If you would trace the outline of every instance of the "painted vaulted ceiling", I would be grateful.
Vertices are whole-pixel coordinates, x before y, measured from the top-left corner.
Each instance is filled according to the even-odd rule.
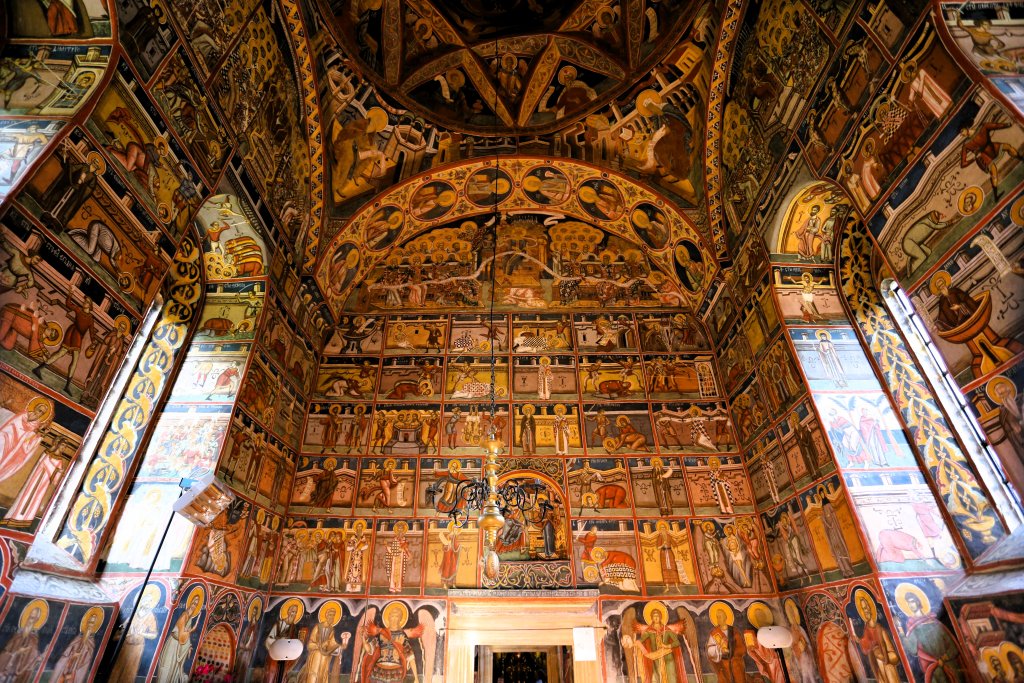
[[[920,2],[868,3],[853,24],[853,3],[843,0],[682,2],[678,0],[466,0],[261,0],[153,2],[118,0],[118,22],[109,22],[99,0],[80,0],[66,25],[20,2],[11,11],[4,108],[20,116],[39,116],[46,135],[53,135],[73,113],[105,80],[112,82],[88,122],[89,135],[70,138],[83,159],[89,152],[89,137],[123,147],[127,138],[155,135],[168,143],[155,187],[141,166],[132,175],[170,242],[182,234],[192,185],[205,197],[228,166],[245,168],[246,210],[259,215],[306,303],[322,307],[322,323],[349,310],[393,310],[396,297],[414,306],[422,288],[437,287],[446,294],[424,306],[451,310],[477,308],[487,293],[486,239],[497,206],[505,223],[531,238],[540,286],[527,296],[531,306],[557,309],[572,305],[683,307],[705,315],[745,254],[742,245],[752,226],[762,233],[790,175],[786,161],[801,152],[815,165],[814,172],[856,186],[865,152],[836,157],[842,138],[870,138],[870,121],[854,126],[858,112],[885,118],[870,95],[918,82],[912,65],[884,81],[876,43],[895,51],[925,7]],[[74,92],[51,94],[39,79],[26,96],[36,63],[52,71],[67,63]],[[907,55],[914,64],[942,57],[938,35],[924,26]],[[130,99],[140,100],[153,130],[122,124],[118,116]],[[498,303],[515,307],[527,295],[509,271]],[[90,49],[31,45],[32,36],[90,40]],[[108,41],[119,43],[128,59],[112,65]],[[13,124],[23,136],[32,120]]]

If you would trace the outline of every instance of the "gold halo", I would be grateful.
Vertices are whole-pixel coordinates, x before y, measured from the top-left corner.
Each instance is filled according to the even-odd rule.
[[[650,218],[647,213],[639,209],[635,209],[631,214],[631,219],[635,227],[642,229],[648,229],[651,224]]]
[[[446,207],[450,207],[455,203],[457,196],[453,190],[444,190],[438,194],[436,202],[439,206]]]
[[[353,531],[360,533],[365,532],[367,525],[365,520],[357,520],[353,525]]]
[[[541,187],[542,183],[541,179],[534,175],[531,175],[524,178],[522,185],[524,190],[530,192],[537,192]]]
[[[193,616],[201,611],[205,601],[205,593],[201,586],[195,586],[189,593],[186,600],[184,602],[186,611],[190,610],[189,606],[194,598],[198,597],[199,599],[198,605],[194,612],[188,612]]]
[[[578,196],[581,201],[588,204],[595,204],[598,199],[598,194],[595,188],[589,185],[584,185],[579,188],[578,192]]]
[[[105,616],[103,609],[97,606],[92,606],[84,614],[80,622],[80,633],[86,636],[90,636],[97,632],[102,627]],[[93,628],[94,630],[88,631],[86,630],[89,619],[92,616],[97,616],[98,618]]]
[[[903,613],[910,617],[915,616],[914,612],[910,607],[907,601],[907,596],[912,595],[917,599],[921,606],[922,613],[929,614],[931,609],[930,600],[921,588],[911,583],[903,582],[898,585],[895,591],[895,599],[898,606]]]
[[[602,547],[598,546],[593,548],[591,552],[591,556],[595,562],[602,563],[607,557],[607,551]]]
[[[397,467],[397,462],[395,458],[386,458],[383,463],[383,469],[393,469]]]
[[[527,404],[521,407],[521,413],[526,416],[530,416],[534,415],[536,411],[536,407],[531,404]]]
[[[669,530],[669,525],[667,521],[663,519],[660,520],[655,523],[655,529],[659,531],[664,530]]]
[[[262,615],[262,599],[258,596],[253,599],[248,608],[247,615],[250,622],[258,621]],[[256,613],[254,616],[254,610]]]
[[[36,396],[29,401],[26,407],[26,412],[30,415],[40,406],[45,406],[45,413],[40,419],[40,421],[48,421],[51,417],[53,413],[53,405],[52,401],[45,397],[41,396]]]
[[[380,107],[372,107],[367,111],[366,116],[368,122],[367,133],[369,134],[381,132],[385,129],[388,123],[388,117],[386,112]]]
[[[289,608],[294,605],[298,608],[295,622],[288,622],[293,624],[302,619],[305,613],[305,605],[299,598],[290,598],[282,603],[278,611],[280,618],[287,622],[287,615]]]
[[[916,77],[918,70],[918,66],[915,60],[908,60],[902,67],[900,71],[900,80],[904,83],[909,83]]]
[[[550,357],[546,356],[542,356],[538,361],[540,365],[545,366],[550,365],[551,361]]]
[[[1002,399],[998,397],[997,390],[1002,386],[1007,386],[1010,391],[1009,396],[1011,400],[1017,397],[1017,388],[1011,380],[1003,376],[997,376],[989,381],[986,385],[986,393],[997,405],[1002,405]]]
[[[327,458],[323,463],[323,468],[330,471],[336,469],[337,465],[337,459],[332,457],[333,458]]]
[[[650,463],[651,467],[658,466],[662,466],[663,464],[663,459],[659,457],[655,457],[651,458]]]
[[[396,534],[400,534],[405,535],[409,530],[409,526],[407,522],[403,521],[398,521],[393,528],[393,529]]]
[[[726,625],[730,626],[734,625],[735,619],[735,615],[731,607],[726,603],[722,601],[717,601],[711,605],[708,611],[708,615],[713,625],[717,625],[719,620],[715,617],[722,615]]]
[[[947,288],[951,283],[951,276],[947,271],[939,270],[932,277],[929,283],[929,288],[932,294],[937,295],[939,294],[938,285],[943,282]]]
[[[63,341],[64,331],[59,324],[54,321],[46,321],[39,333],[40,340],[43,345],[50,347],[56,347]]]
[[[154,584],[149,584],[143,589],[140,601],[140,605],[150,608],[155,607],[158,603],[160,599],[160,589]]]
[[[663,625],[668,623],[668,609],[661,601],[652,601],[645,606],[643,612],[643,616],[646,624],[651,624],[653,620],[652,617],[654,612],[660,613]]]
[[[420,28],[426,27],[427,31],[426,36],[428,38],[433,35],[433,28],[432,24],[425,19],[421,18],[415,22],[414,27],[414,34],[418,34]]]
[[[403,216],[400,210],[396,210],[390,214],[386,220],[389,225],[394,228],[398,227],[402,224],[403,220]]]
[[[795,601],[791,598],[787,598],[784,603],[784,610],[788,620],[791,625],[795,626],[801,624],[801,617],[799,609]]]
[[[661,106],[663,102],[662,96],[656,91],[652,89],[648,89],[641,92],[636,99],[636,107],[641,116],[650,117],[660,113]],[[657,111],[652,110],[652,106],[657,107]]]
[[[554,414],[561,416],[566,414],[567,410],[566,406],[562,404],[556,404],[554,407]]]
[[[465,76],[459,69],[453,69],[446,72],[445,77],[449,85],[456,90],[460,89],[465,83]]]
[[[336,600],[328,600],[321,604],[317,611],[319,623],[327,625],[332,627],[336,625],[342,616],[342,606],[340,602]],[[329,609],[335,609],[335,615],[333,621],[328,623],[324,621],[323,614]]]
[[[873,598],[864,588],[859,588],[854,591],[853,597],[854,604],[858,613],[865,622],[869,622],[877,618],[877,609]],[[865,613],[862,608],[862,602],[861,598],[864,598],[868,604],[868,609],[870,614]]]
[[[447,465],[447,470],[451,473],[460,473],[462,465],[458,460],[453,460]]]
[[[558,81],[563,85],[568,85],[567,81],[575,81],[578,75],[577,69],[569,64],[558,71]]]
[[[402,615],[400,621],[400,628],[404,628],[408,621],[409,615],[409,611],[405,604],[397,601],[393,601],[384,608],[381,613],[381,617],[385,627],[389,627],[390,618],[391,613],[398,612]]]
[[[49,605],[45,600],[39,599],[35,599],[30,602],[22,611],[19,621],[19,627],[23,629],[26,627],[28,619],[32,611],[32,608],[39,608],[39,616],[35,623],[31,625],[32,630],[39,630],[46,621],[49,613]]]
[[[99,153],[94,151],[86,155],[86,160],[89,166],[96,166],[96,175],[101,175],[105,173],[106,169],[106,164],[102,157]]]
[[[759,629],[766,626],[770,626],[774,625],[774,615],[768,605],[759,601],[754,601],[747,609],[747,616],[748,620],[754,627]]]
[[[263,508],[258,508],[257,510],[256,519],[257,523],[262,525],[265,522],[266,514]]]
[[[114,318],[114,328],[120,331],[123,335],[127,335],[130,330],[130,322],[127,316],[123,315],[119,315]]]

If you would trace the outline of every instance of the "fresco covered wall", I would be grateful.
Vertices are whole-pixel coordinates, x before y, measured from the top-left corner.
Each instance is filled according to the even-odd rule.
[[[938,675],[960,680],[974,669],[977,650],[958,642],[942,598],[959,582],[959,565],[983,557],[1012,564],[1013,548],[999,548],[1007,529],[938,407],[894,328],[870,308],[880,303],[877,274],[868,267],[875,246],[866,239],[847,247],[870,275],[833,268],[842,245],[836,241],[853,215],[864,215],[897,279],[919,293],[950,248],[966,248],[983,229],[985,216],[1003,210],[1002,221],[983,235],[1017,235],[1009,210],[1015,194],[1016,114],[983,89],[969,86],[972,74],[945,45],[943,30],[907,3],[866,3],[848,29],[836,57],[795,120],[802,134],[790,145],[784,130],[765,123],[779,110],[729,103],[747,128],[726,126],[723,160],[734,197],[732,235],[750,230],[763,234],[773,255],[772,281],[792,348],[810,389],[812,414],[816,411],[856,514],[881,517],[857,520],[879,579],[870,589],[881,607],[901,663],[891,675],[926,680]],[[771,346],[752,317],[756,276],[742,274],[759,259],[757,239],[736,239],[736,266],[723,272],[728,285],[708,314],[717,339],[728,333],[730,311],[746,311],[744,339],[728,339],[721,356],[723,377],[740,382],[749,371],[768,380],[768,387],[742,386],[754,405],[775,406],[785,384],[772,388]],[[966,267],[971,254],[983,269],[987,258],[1001,265],[1003,275],[964,280],[999,299],[994,318],[1013,331],[1015,282],[1010,259],[994,243],[984,237],[956,259],[957,269]],[[966,141],[988,130],[1001,157],[995,164],[977,163]],[[796,590],[792,599],[807,610],[824,610],[836,597],[815,589]],[[1013,367],[1018,353],[1011,336],[998,332],[989,336],[1014,348],[1007,353],[996,348],[994,366]],[[766,183],[751,173],[737,174],[730,166],[730,150],[749,167],[761,153]],[[823,174],[836,179],[849,191],[850,200],[827,185],[814,190],[812,182]],[[954,6],[967,18],[974,12],[1010,15],[996,6]],[[961,345],[960,384],[970,382],[971,354]],[[883,515],[895,491],[906,497],[897,514]],[[822,670],[823,676],[843,679],[850,666],[839,664]],[[1018,392],[1003,388],[1012,410]],[[997,405],[985,405],[991,425]],[[832,630],[817,620],[818,634]],[[906,572],[902,578],[887,577],[889,571]],[[891,674],[868,668],[866,676]],[[752,411],[749,422],[759,424],[757,409]],[[993,443],[1006,442],[993,428]],[[736,91],[752,81],[736,80]],[[772,144],[749,146],[753,138]],[[951,4],[948,24],[956,24]]]
[[[79,640],[65,615],[56,640],[40,641],[41,671],[71,670],[58,660],[68,642],[80,650],[76,673],[90,680],[107,635],[120,636],[110,612],[121,600],[121,624],[142,587],[137,584],[155,552],[180,478],[215,465],[243,379],[272,260],[280,307],[297,310],[300,287],[291,256],[267,251],[265,240],[281,238],[277,220],[293,236],[301,229],[296,217],[309,201],[308,148],[302,121],[301,93],[288,45],[291,38],[276,3],[265,3],[263,18],[250,20],[252,7],[227,12],[265,42],[259,52],[278,92],[275,97],[252,97],[253,111],[222,116],[203,76],[216,62],[199,63],[163,3],[80,3],[43,8],[24,2],[12,8],[13,31],[3,53],[3,194],[14,188],[4,207],[3,272],[4,401],[6,444],[4,452],[4,590],[31,552],[33,567],[55,563],[88,567],[89,582],[62,590],[106,609],[98,642]],[[110,490],[97,497],[95,485],[61,499],[77,511],[62,528],[46,528],[58,540],[45,560],[30,543],[65,475],[75,465],[78,448],[153,301],[160,294],[201,329],[192,337],[182,330],[154,352],[167,354],[152,368],[143,396],[158,399],[178,356],[190,381],[173,385],[146,451],[135,454],[140,441],[147,440],[152,403],[119,406],[132,414],[129,454],[116,447],[117,462],[101,457],[93,464],[133,476],[107,478]],[[160,641],[176,628],[168,613],[178,601],[188,557],[191,528],[178,519],[156,564],[157,576],[141,593],[140,610],[117,662],[105,661],[126,681],[155,670]],[[215,599],[221,586],[212,586],[209,627],[228,620],[234,639],[263,614],[255,593],[270,570],[266,560],[240,569],[235,605]],[[208,306],[196,312],[159,287],[195,217],[206,245],[191,244],[193,274],[209,280],[209,289],[171,282]],[[306,405],[299,378],[283,388],[277,407],[261,414],[275,432],[294,443]],[[264,555],[272,555],[272,533],[281,520],[252,506],[250,511]],[[278,116],[291,115],[292,154],[278,156]],[[244,159],[233,157],[229,126],[251,135]],[[301,309],[304,338],[320,337],[311,317],[316,305]],[[17,631],[20,611],[4,610],[4,633]],[[18,585],[25,591],[43,590],[26,568]],[[310,349],[301,356],[279,359],[304,367],[313,365]],[[115,529],[116,519],[141,519],[148,524]],[[50,616],[61,617],[63,604],[46,597]],[[274,181],[261,188],[250,183],[246,172]],[[244,226],[251,220],[270,227],[259,235]],[[218,186],[221,173],[230,164],[232,184]],[[195,215],[206,196],[213,195],[206,215]],[[44,150],[48,140],[58,130],[62,139]],[[117,10],[118,27],[107,16]],[[167,340],[159,321],[156,335]]]

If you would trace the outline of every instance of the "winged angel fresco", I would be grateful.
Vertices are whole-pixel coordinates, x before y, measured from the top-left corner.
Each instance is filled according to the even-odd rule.
[[[687,677],[684,661],[688,659],[694,672],[701,672],[698,652],[694,648],[698,638],[696,625],[692,614],[681,606],[675,608],[676,619],[670,623],[669,610],[663,603],[655,601],[642,606],[642,620],[638,618],[638,606],[628,607],[622,614],[619,637],[624,654],[628,683],[645,683],[656,680],[666,683],[686,683]]]
[[[405,681],[410,674],[413,681],[432,682],[434,675],[435,655],[438,644],[438,633],[434,614],[427,608],[420,608],[415,613],[415,625],[410,625],[410,612],[406,604],[396,601],[385,606],[381,612],[380,625],[377,619],[377,608],[372,606],[368,608],[358,623],[353,654],[353,666],[350,680],[362,683],[386,680]]]

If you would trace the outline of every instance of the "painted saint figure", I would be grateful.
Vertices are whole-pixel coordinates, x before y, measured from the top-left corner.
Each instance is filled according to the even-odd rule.
[[[349,632],[343,633],[340,643],[334,629],[341,617],[341,604],[331,599],[320,607],[318,615],[318,624],[311,629],[305,645],[306,658],[299,672],[298,683],[322,683],[337,680],[340,675],[341,657],[342,650],[346,647],[351,636]]]
[[[172,626],[159,657],[156,680],[159,683],[188,683],[190,676],[189,665],[193,649],[192,635],[198,627],[204,596],[200,588],[194,588],[187,599],[185,608],[183,608]]]
[[[900,583],[895,590],[896,603],[906,617],[905,634],[902,640],[905,650],[909,655],[917,657],[918,663],[924,675],[924,683],[955,683],[966,678],[956,641],[944,625],[939,622],[931,612],[929,599],[922,589],[911,583]]]
[[[642,650],[642,667],[645,673],[644,681],[658,681],[662,683],[685,683],[687,677],[683,662],[681,638],[667,624],[668,609],[660,602],[653,602],[645,610],[645,618],[650,622],[645,626],[637,624],[638,640]]]
[[[389,593],[399,593],[403,590],[405,577],[409,564],[413,559],[409,542],[406,536],[408,529],[408,524],[403,521],[397,523],[394,528],[394,536],[387,546],[385,552],[386,570]]]
[[[888,629],[878,622],[877,608],[874,599],[863,589],[856,589],[853,598],[858,613],[864,621],[863,629],[858,640],[858,645],[861,651],[867,658],[874,677],[878,683],[898,683],[901,679],[898,669],[899,657]]]
[[[741,633],[734,625],[735,616],[731,608],[723,602],[716,602],[708,609],[712,627],[706,646],[707,655],[717,678],[717,683],[746,683],[745,664],[746,647]]]
[[[98,607],[93,607],[87,610],[81,621],[79,634],[72,639],[65,647],[57,662],[49,680],[53,683],[85,683],[91,670],[96,652],[97,640],[96,635],[103,623],[104,617],[103,610]]]
[[[158,623],[153,611],[160,599],[159,589],[151,584],[146,586],[139,600],[139,607],[124,639],[124,643],[109,677],[110,683],[135,683],[148,641],[154,641],[159,635]]]
[[[28,683],[34,679],[38,671],[42,668],[45,653],[40,651],[39,631],[46,622],[50,607],[46,601],[38,599],[32,601],[23,609],[18,622],[18,629],[7,642],[0,654],[0,668],[5,683]]]

